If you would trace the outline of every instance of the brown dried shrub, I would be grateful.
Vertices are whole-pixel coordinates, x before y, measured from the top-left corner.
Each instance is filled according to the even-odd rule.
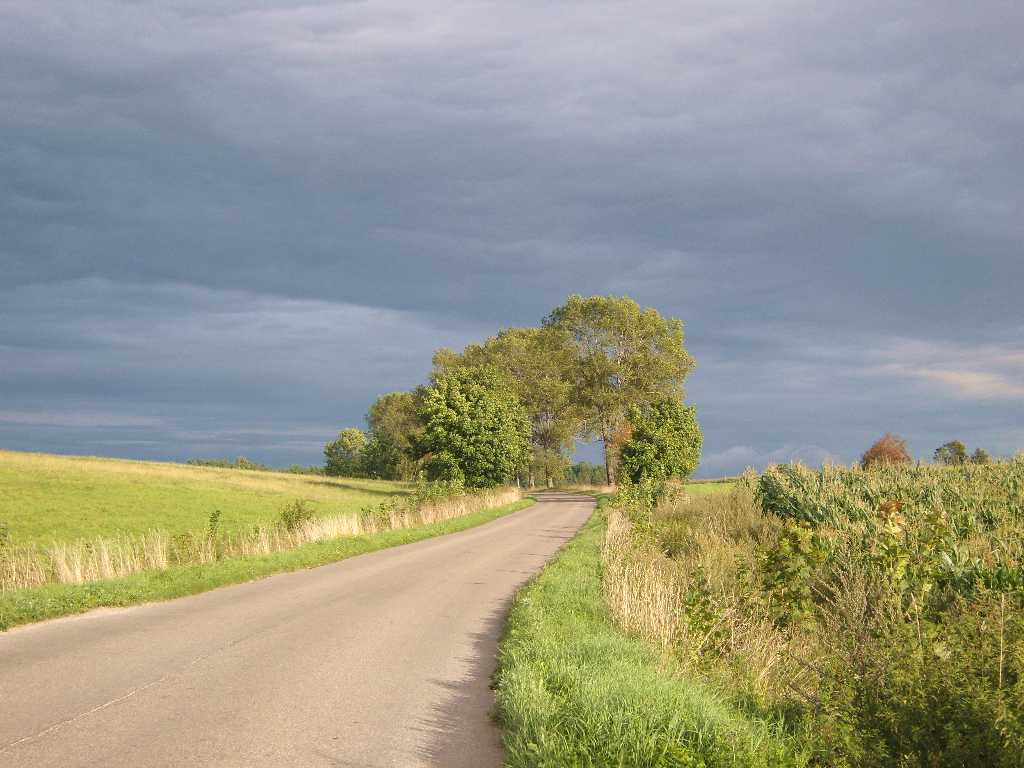
[[[888,432],[880,438],[861,456],[861,466],[866,469],[878,464],[912,464],[912,458],[908,452],[905,440],[898,435]]]

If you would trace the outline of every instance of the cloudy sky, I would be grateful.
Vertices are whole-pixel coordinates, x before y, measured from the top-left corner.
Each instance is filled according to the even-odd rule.
[[[852,461],[882,431],[900,432],[918,457],[953,437],[1002,455],[1024,449],[1024,51],[1024,6],[1018,2],[633,1],[249,0],[0,0],[0,447],[163,459],[240,454],[277,464],[318,462],[322,443],[342,426],[359,424],[374,395],[423,382],[434,347],[460,347],[509,325],[535,324],[570,293],[626,294],[684,321],[696,368],[687,387],[705,431],[704,476],[787,459]]]

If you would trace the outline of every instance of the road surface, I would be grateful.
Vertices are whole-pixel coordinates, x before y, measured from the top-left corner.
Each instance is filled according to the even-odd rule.
[[[500,627],[515,589],[539,569],[579,528],[593,508],[593,500],[571,495],[547,495],[535,506],[469,530],[365,555],[315,569],[286,574],[168,602],[105,611],[19,628],[0,634],[0,767],[89,766],[119,767],[182,766],[337,766],[483,768],[502,765],[500,734],[490,717],[494,699],[489,688]]]

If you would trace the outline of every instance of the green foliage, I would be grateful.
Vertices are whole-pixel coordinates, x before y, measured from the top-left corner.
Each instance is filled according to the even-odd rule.
[[[415,460],[416,446],[423,429],[417,410],[418,393],[408,392],[392,392],[380,396],[371,406],[366,418],[371,437],[363,451],[363,469],[368,476],[389,479],[413,480],[418,470]]]
[[[392,480],[404,478],[408,471],[407,466],[409,462],[406,455],[390,438],[374,433],[370,437],[361,455],[361,473],[368,477]]]
[[[698,464],[702,443],[702,435],[692,407],[685,407],[677,399],[663,399],[644,407],[633,406],[629,412],[629,420],[632,426],[632,435],[620,450],[620,468],[633,483],[640,483],[646,480],[660,483],[670,478],[686,479]]]
[[[869,621],[870,642],[857,644],[848,634],[831,638],[836,647],[823,668],[820,687],[823,705],[815,716],[816,747],[824,764],[879,768],[897,765],[907,768],[958,768],[962,766],[1017,767],[1024,748],[1024,622],[1020,610],[1011,611],[1005,598],[987,596],[971,604],[959,603],[940,620]]]
[[[530,426],[523,408],[514,395],[501,385],[501,379],[491,368],[459,367],[438,374],[432,385],[424,390],[418,413],[425,429],[419,446],[427,458],[427,472],[430,479],[460,482],[471,488],[495,486],[509,481],[528,461]]]
[[[234,460],[222,459],[211,459],[193,458],[188,460],[186,464],[194,466],[199,466],[238,469],[252,471],[279,471],[267,465],[249,460],[247,457],[239,455]]]
[[[283,507],[279,519],[284,528],[290,532],[294,531],[301,527],[306,521],[312,519],[315,513],[313,508],[304,499],[295,499]]]
[[[530,421],[530,478],[544,481],[560,479],[567,463],[563,452],[571,447],[573,437],[578,427],[578,418],[573,399],[572,350],[565,335],[557,328],[509,328],[479,344],[470,344],[460,355],[443,348],[434,355],[435,372],[440,373],[455,367],[489,367],[502,379],[502,385],[515,394],[523,406]]]
[[[629,567],[616,572],[638,575],[633,586],[646,589],[654,573],[678,580],[644,592],[613,591],[639,601],[645,594],[674,595],[662,614],[673,622],[669,635],[675,657],[687,660],[690,675],[699,674],[752,713],[783,712],[790,730],[811,756],[811,764],[841,768],[960,768],[964,766],[1019,767],[1024,739],[1024,458],[990,465],[916,466],[882,465],[869,471],[832,467],[816,472],[794,465],[771,468],[754,483],[744,477],[729,496],[663,498],[660,506],[647,512],[633,501],[631,539],[639,554]],[[659,562],[644,541],[654,541],[669,559]]]
[[[723,697],[685,673],[672,659],[614,627],[605,608],[601,582],[600,549],[606,523],[600,512],[543,572],[517,595],[506,624],[495,681],[499,717],[504,729],[507,764],[513,768],[596,768],[607,765],[622,768],[787,768],[808,764],[789,738],[766,718],[745,714],[727,703]],[[694,621],[710,620],[699,587],[691,595]]]
[[[988,452],[979,447],[971,454],[970,459],[971,463],[976,464],[989,464],[992,460]]]
[[[608,483],[613,481],[613,442],[616,432],[625,423],[629,407],[646,405],[664,398],[682,398],[683,383],[694,363],[685,349],[682,322],[664,318],[653,308],[642,308],[629,297],[584,297],[573,295],[544,320],[544,328],[556,331],[568,340],[573,352],[570,364],[571,397],[580,420],[579,437],[600,437],[605,442]]]
[[[968,460],[968,454],[965,446],[960,440],[953,440],[944,444],[935,450],[934,455],[934,460],[938,463],[949,465],[957,465],[966,463]]]
[[[593,464],[583,461],[571,464],[565,471],[565,481],[570,484],[575,485],[590,485],[597,486],[604,485],[607,479],[604,465]]]
[[[360,474],[362,452],[366,445],[366,435],[363,431],[356,428],[346,428],[341,431],[336,439],[326,444],[324,448],[326,474],[334,476],[356,476]]]
[[[777,540],[770,546],[758,552],[759,573],[764,590],[771,598],[772,614],[776,622],[783,627],[809,620],[812,616],[813,602],[812,583],[818,568],[825,559],[823,542],[810,525],[800,521],[786,520]]]
[[[964,465],[950,468],[930,466],[881,466],[868,471],[828,465],[818,472],[795,464],[772,466],[758,478],[759,500],[765,512],[786,518],[835,524],[843,520],[866,520],[874,516],[885,501],[898,500],[912,518],[931,509],[946,510],[956,526],[988,528],[1008,515],[1014,519],[1024,518],[1024,457],[985,466]]]

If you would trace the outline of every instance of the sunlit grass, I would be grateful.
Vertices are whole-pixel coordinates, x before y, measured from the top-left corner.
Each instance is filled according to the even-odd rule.
[[[407,483],[191,466],[179,464],[0,451],[0,524],[7,525],[12,543],[19,545],[43,544],[101,536],[140,535],[156,528],[171,535],[203,528],[213,510],[221,510],[221,524],[228,529],[274,522],[285,503],[298,498],[307,501],[319,517],[356,513],[360,508],[412,492]]]

